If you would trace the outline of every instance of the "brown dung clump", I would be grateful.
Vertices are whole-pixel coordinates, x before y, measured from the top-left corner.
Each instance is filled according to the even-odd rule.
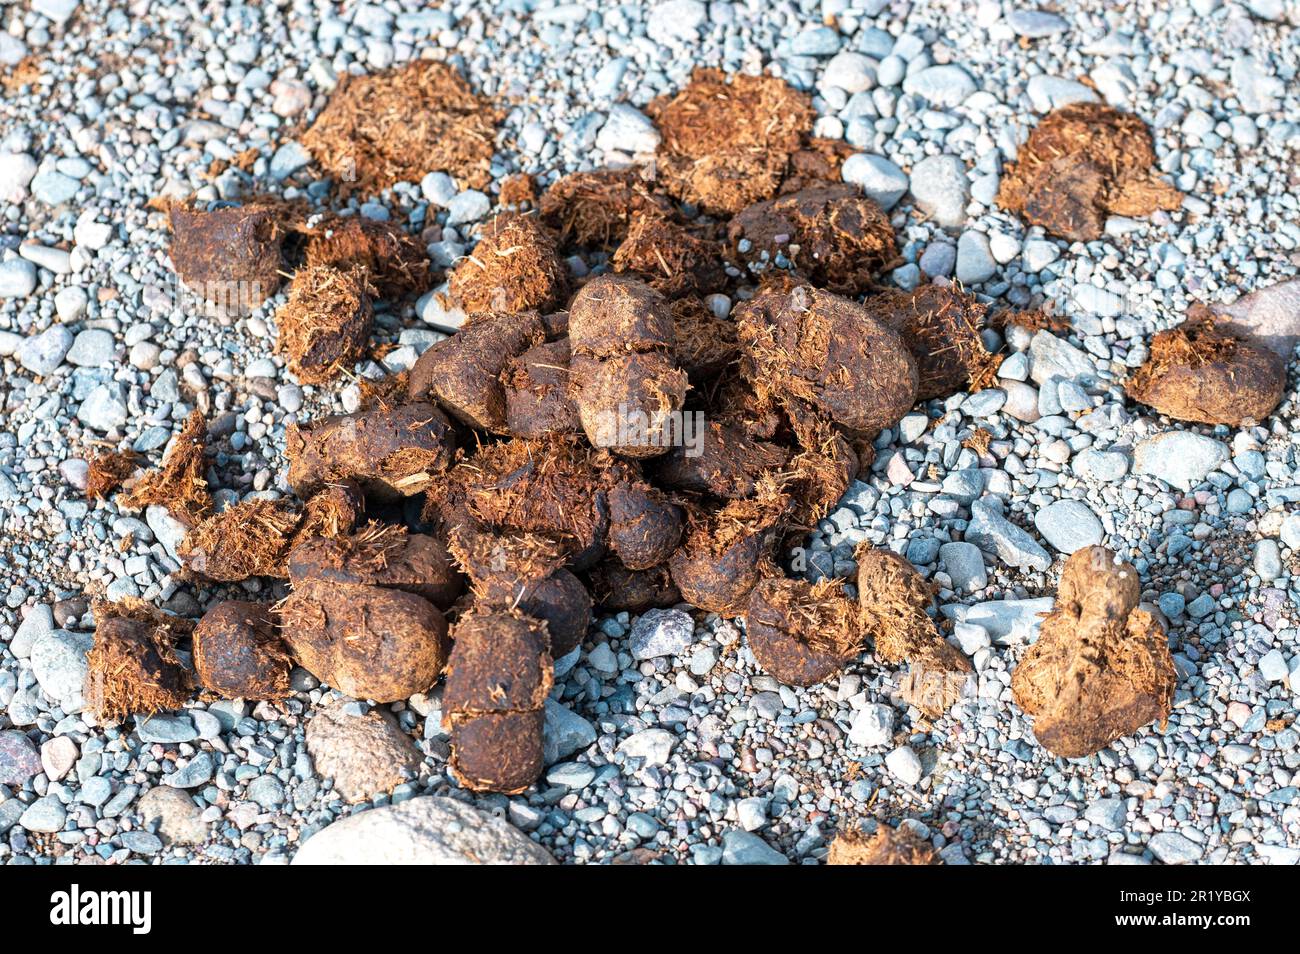
[[[775,443],[756,439],[739,426],[710,421],[706,425],[698,449],[677,447],[655,461],[650,470],[656,480],[671,488],[728,499],[746,498],[754,494],[758,481],[763,475],[777,471],[784,467],[791,457],[790,450]]]
[[[615,558],[604,560],[590,571],[589,580],[595,605],[608,613],[626,612],[638,614],[650,608],[673,606],[681,601],[681,595],[673,582],[668,567],[664,565],[641,571],[628,570]]]
[[[134,473],[139,457],[132,451],[107,451],[97,454],[89,460],[85,493],[89,499],[106,499],[114,492]]]
[[[987,351],[980,336],[988,308],[974,297],[956,287],[927,284],[910,291],[891,289],[868,297],[863,304],[870,315],[900,334],[916,362],[919,375],[917,401],[946,397],[960,390],[977,390],[994,385],[1001,359]]]
[[[673,317],[662,294],[629,276],[603,275],[589,282],[571,302],[569,317],[571,391],[584,430],[591,444],[630,458],[654,457],[666,452],[682,437],[673,433],[689,384],[687,376],[675,363]]]
[[[798,151],[815,118],[809,97],[777,77],[737,74],[729,78],[718,69],[695,69],[690,84],[677,94],[658,98],[645,109],[663,136],[657,151],[658,178],[664,189],[680,201],[697,205],[710,214],[730,215],[776,194],[792,155]]]
[[[661,491],[647,483],[632,479],[617,484],[608,491],[609,526],[608,533],[609,548],[627,569],[634,570],[649,570],[664,563],[676,550],[683,535],[685,523],[683,510]]]
[[[172,238],[169,253],[174,269],[188,290],[232,315],[245,314],[276,293],[282,281],[281,247],[284,235],[274,209],[255,202],[240,206],[227,205],[203,212],[191,201],[171,204],[168,211]]]
[[[429,689],[443,670],[447,657],[447,625],[442,613],[424,598],[413,593],[371,585],[312,580],[301,581],[278,607],[283,637],[297,660],[318,679],[353,697],[383,703],[399,701]]]
[[[291,424],[286,433],[286,454],[289,464],[288,482],[298,496],[306,498],[331,485],[354,479],[368,496],[378,501],[390,501],[424,492],[450,464],[454,449],[454,432],[448,419],[432,404],[416,401],[398,406],[372,408],[351,414],[321,418],[302,425]]]
[[[454,645],[448,667],[443,697],[444,727],[451,733],[450,771],[461,784],[472,790],[517,794],[537,780],[543,768],[543,745],[544,703],[553,683],[552,655],[545,625],[515,612],[471,613],[459,621],[453,631]]]
[[[1054,234],[1071,241],[1092,241],[1103,236],[1106,215],[1145,216],[1159,209],[1175,210],[1181,206],[1183,195],[1150,171],[1156,160],[1151,135],[1141,118],[1098,103],[1075,103],[1052,111],[1039,122],[1014,161],[1003,171],[997,204]]]
[[[1131,564],[1117,562],[1113,551],[1094,545],[1078,551],[1069,558],[1063,571],[1054,612],[1042,623],[1041,633],[1012,674],[1011,686],[1015,702],[1034,719],[1034,735],[1042,746],[1060,757],[1075,758],[1087,756],[1152,722],[1165,720],[1170,713],[1177,678],[1163,625],[1150,613],[1138,607],[1141,591],[1137,572]]]
[[[569,395],[570,344],[567,338],[540,343],[509,359],[499,376],[505,399],[506,431],[524,439],[577,433],[581,428],[576,406]]]
[[[1129,378],[1125,388],[1129,396],[1176,420],[1247,427],[1264,421],[1282,400],[1286,387],[1286,364],[1274,351],[1227,331],[1208,311],[1201,311],[1177,327],[1154,335],[1148,360]]]
[[[429,347],[411,369],[407,390],[409,400],[435,400],[459,421],[477,430],[503,434],[507,428],[506,391],[501,378],[510,360],[545,340],[545,329],[539,315],[529,312],[520,315],[489,313],[475,316],[455,334]]]
[[[608,251],[612,251],[626,238],[631,220],[641,215],[671,216],[673,207],[666,198],[653,192],[637,167],[618,169],[609,168],[571,174],[555,182],[540,199],[540,212],[545,222],[558,233],[563,244]]]
[[[200,686],[224,698],[279,699],[290,695],[289,675],[293,662],[275,631],[270,608],[262,604],[232,600],[219,603],[205,613],[193,632],[193,659]]]
[[[429,170],[444,170],[465,186],[482,190],[490,181],[490,165],[495,146],[497,112],[487,101],[475,94],[460,73],[445,63],[418,59],[394,70],[361,76],[345,75],[322,111],[301,139],[316,162],[330,174],[345,195],[353,191],[376,193],[400,181],[418,183]]]
[[[809,686],[821,682],[842,670],[848,661],[860,651],[862,642],[858,613],[853,601],[844,595],[842,580],[824,580],[816,583],[774,576],[758,584],[750,594],[745,620],[748,644],[755,659],[763,670],[786,685]]]
[[[779,407],[794,418],[819,417],[833,421],[852,435],[869,437],[898,422],[915,404],[918,382],[917,366],[899,334],[872,316],[863,306],[810,285],[781,283],[768,286],[736,309],[737,331],[746,356],[740,367],[761,405]]]
[[[235,582],[254,576],[286,577],[285,562],[292,534],[299,524],[301,515],[293,505],[280,500],[248,499],[233,505],[193,526],[176,549],[183,565],[190,573],[209,580]]]
[[[857,584],[863,630],[873,638],[876,657],[888,664],[907,662],[910,667],[901,687],[904,698],[931,718],[938,718],[963,696],[972,670],[969,660],[956,648],[943,639],[927,612],[933,598],[931,587],[905,558],[891,551],[862,544],[854,555],[858,565]]]
[[[735,323],[728,317],[720,319],[700,297],[688,295],[673,300],[670,304],[674,334],[675,353],[679,365],[686,373],[694,386],[712,383],[740,359]]]
[[[844,161],[856,151],[852,145],[842,140],[815,137],[809,140],[805,146],[791,155],[785,177],[780,188],[781,194],[797,192],[820,183],[841,181],[841,169]]]
[[[709,511],[697,506],[689,509],[687,531],[683,546],[668,560],[672,580],[686,601],[706,611],[731,616],[743,614],[751,592],[761,579],[777,574],[770,555],[782,521],[791,506],[790,498],[779,490],[772,478],[767,477],[760,482],[753,497],[729,502],[718,511]]]
[[[706,294],[720,289],[726,282],[719,243],[699,238],[683,227],[658,214],[638,214],[633,217],[625,239],[618,247],[612,259],[615,272],[638,275],[649,285],[669,298],[676,298],[688,294]]]
[[[207,465],[205,456],[207,425],[201,411],[191,411],[181,431],[170,444],[160,467],[144,474],[117,497],[117,505],[124,509],[140,509],[153,505],[165,506],[172,517],[188,527],[196,524],[212,512],[213,505],[206,478]]]
[[[939,865],[938,855],[931,845],[921,839],[911,830],[903,827],[895,828],[881,822],[872,836],[868,836],[857,828],[846,829],[838,834],[831,844],[827,858],[828,865]]]
[[[93,607],[96,625],[93,647],[87,658],[88,670],[83,691],[86,707],[102,721],[117,721],[131,714],[147,714],[182,708],[192,688],[192,677],[181,665],[175,653],[175,643],[192,632],[193,624],[189,621],[166,613],[138,599],[128,597],[119,602],[96,601]]]
[[[379,586],[413,593],[424,598],[440,610],[448,610],[464,590],[464,581],[456,570],[446,547],[434,536],[407,532],[405,527],[371,522],[354,534],[311,538],[299,542],[287,556],[287,571],[290,581],[295,586],[312,581]]]
[[[309,265],[296,272],[290,285],[287,303],[275,314],[278,333],[276,351],[287,356],[288,368],[302,384],[323,384],[356,363],[365,353],[373,325],[371,297],[375,290],[368,282],[366,269],[358,267],[348,272],[328,265]]]
[[[468,314],[488,312],[510,314],[536,310],[549,311],[560,305],[567,289],[567,273],[558,253],[555,235],[533,214],[506,213],[498,215],[480,228],[480,242],[456,264],[449,277],[449,292]]]
[[[846,183],[820,183],[745,208],[731,220],[727,233],[738,259],[745,262],[753,274],[760,275],[773,268],[789,268],[818,286],[845,295],[860,295],[872,287],[878,275],[897,260],[894,232],[886,213],[871,199],[863,195],[857,187]]]
[[[419,241],[392,224],[359,216],[354,216],[330,223],[309,240],[304,257],[308,266],[328,266],[343,272],[364,268],[368,282],[376,288],[380,297],[387,299],[400,299],[409,294],[423,292],[429,288],[431,266],[426,247]]]

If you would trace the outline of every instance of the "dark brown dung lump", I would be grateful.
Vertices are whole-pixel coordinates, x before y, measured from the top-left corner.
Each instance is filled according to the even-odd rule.
[[[193,632],[193,659],[200,686],[225,698],[276,699],[286,697],[290,691],[289,674],[293,663],[276,632],[269,607],[256,603],[232,600],[218,603],[205,613]]]
[[[1090,755],[1152,722],[1165,720],[1170,713],[1177,678],[1163,626],[1153,615],[1138,607],[1142,589],[1134,566],[1117,562],[1114,552],[1095,545],[1075,552],[1063,569],[1054,611],[1042,624],[1041,633],[1012,674],[1011,686],[1015,702],[1033,719],[1034,736],[1042,746],[1058,756],[1073,758]]]
[[[297,660],[318,679],[353,697],[382,703],[399,701],[429,689],[441,673],[447,658],[447,627],[443,614],[424,598],[408,592],[368,585],[309,580],[299,583],[279,607],[282,635]]]
[[[693,293],[709,293],[722,287],[726,280],[719,243],[699,237],[661,215],[652,213],[634,215],[624,241],[618,246],[612,261],[616,272],[637,274],[653,288],[670,298]]]
[[[818,286],[844,295],[860,295],[872,286],[877,276],[897,258],[893,228],[886,213],[856,187],[845,183],[821,183],[749,206],[732,219],[727,234],[736,255],[757,275],[773,268],[791,269]]]
[[[545,329],[537,313],[528,312],[523,314],[488,313],[476,316],[455,334],[431,346],[412,367],[408,381],[409,399],[436,401],[459,421],[475,429],[502,434],[507,429],[506,393],[501,377],[509,361],[545,339]]]
[[[1024,217],[1026,221],[1070,241],[1092,241],[1101,237],[1107,215],[1146,216],[1159,209],[1178,209],[1183,195],[1152,173],[1156,158],[1151,136],[1141,118],[1098,103],[1075,103],[1053,110],[1038,123],[1015,161],[1005,168],[997,199],[1000,207]]]
[[[1205,311],[1199,311],[1180,326],[1155,334],[1147,361],[1129,378],[1125,388],[1129,396],[1176,420],[1234,426],[1253,426],[1266,419],[1281,401],[1286,389],[1286,364],[1273,350],[1231,333]]]
[[[276,350],[287,357],[288,368],[302,384],[323,384],[357,362],[365,353],[373,326],[373,315],[370,295],[375,291],[367,282],[365,270],[344,271],[328,265],[309,265],[296,272],[290,285],[287,303],[275,314],[278,333]]]
[[[843,669],[845,665],[861,648],[860,622],[854,602],[844,595],[842,581],[826,580],[814,584],[801,580],[773,577],[758,583],[750,594],[745,617],[745,626],[749,647],[760,668],[787,685],[808,686],[821,682]]]
[[[693,294],[673,299],[670,304],[674,333],[674,349],[678,365],[684,370],[695,387],[711,384],[739,360],[740,351],[734,322],[727,318],[718,318],[702,299]]]
[[[359,216],[331,221],[309,240],[305,254],[307,267],[326,266],[345,272],[363,269],[367,281],[376,288],[379,296],[386,299],[399,299],[409,294],[425,291],[429,287],[431,263],[424,245],[392,224]]]
[[[476,95],[462,76],[448,64],[421,59],[385,72],[361,75],[344,74],[326,106],[301,139],[317,164],[331,175],[343,193],[358,191],[372,195],[400,181],[418,183],[429,170],[446,170],[464,186],[481,189],[490,182],[490,165],[495,146],[497,113],[488,101]]]
[[[617,484],[608,491],[609,518],[608,545],[626,568],[634,570],[646,570],[664,563],[677,548],[684,530],[684,514],[681,507],[673,503],[660,491],[643,481],[629,480]]]
[[[681,595],[672,580],[667,564],[640,571],[629,570],[614,558],[609,558],[592,569],[588,576],[595,605],[609,613],[621,612],[640,613],[649,608],[673,606],[681,601]]]
[[[754,438],[739,426],[710,421],[706,425],[697,453],[685,447],[676,447],[653,463],[649,468],[655,479],[667,487],[729,499],[748,497],[754,493],[758,479],[764,474],[782,469],[790,458],[790,450],[777,444]]]
[[[193,625],[190,621],[165,613],[138,599],[127,598],[115,603],[97,600],[93,607],[96,624],[94,644],[87,658],[88,669],[83,692],[86,708],[102,721],[117,721],[131,714],[149,714],[183,707],[193,686],[191,675],[180,663],[175,652],[176,641],[192,633]]]
[[[422,597],[441,610],[449,609],[464,590],[464,581],[456,569],[446,547],[435,536],[408,532],[405,527],[372,522],[354,534],[306,539],[288,553],[287,569],[290,582],[296,586],[306,582],[365,584],[406,591]]]
[[[788,511],[791,501],[766,480],[752,498],[731,501],[715,513],[694,507],[688,514],[688,530],[683,545],[668,561],[672,580],[686,601],[704,610],[728,616],[740,615],[744,610],[751,592],[760,579],[775,574],[771,553],[781,521]]]
[[[870,837],[857,828],[849,828],[839,833],[832,842],[827,858],[828,865],[940,865],[937,853],[931,845],[921,839],[911,830],[903,827],[895,828],[881,822]]]
[[[255,308],[277,291],[282,281],[281,248],[283,237],[275,212],[268,207],[254,203],[240,206],[226,204],[204,212],[191,202],[172,204],[168,211],[172,238],[169,254],[174,268],[187,289],[209,302],[221,306],[230,314],[243,314]]]
[[[811,415],[828,419],[854,435],[871,436],[894,424],[914,406],[918,383],[917,366],[899,334],[875,318],[860,304],[807,285],[780,283],[768,287],[736,309],[738,333],[745,355],[741,369],[762,404],[781,407],[795,416]]]
[[[545,625],[515,612],[472,613],[459,621],[453,630],[453,648],[446,678],[443,699],[444,725],[451,734],[451,772],[462,785],[472,790],[513,794],[523,791],[539,777],[543,768],[543,743],[544,703],[553,683],[552,660]]]
[[[919,376],[917,401],[944,397],[968,388],[975,390],[994,384],[1000,359],[987,351],[980,336],[988,308],[973,296],[955,287],[928,284],[911,291],[890,289],[866,298],[862,305],[872,317],[899,333],[916,363]]]
[[[474,249],[458,262],[449,277],[449,291],[466,312],[472,314],[488,312],[513,314],[532,310],[549,311],[561,305],[567,289],[567,275],[557,250],[556,237],[536,214],[500,214],[480,228],[481,237]]]
[[[286,436],[286,453],[289,463],[288,483],[300,497],[307,497],[332,484],[354,479],[368,496],[383,502],[424,492],[450,464],[454,448],[454,433],[446,417],[434,405],[418,401],[393,407],[376,407],[348,415],[332,416],[289,427]]]
[[[672,211],[671,202],[651,190],[638,167],[610,168],[571,174],[556,181],[541,197],[540,212],[545,222],[559,233],[562,243],[612,252],[625,238],[632,219],[642,213],[669,216]]]
[[[681,439],[676,433],[689,384],[686,374],[675,364],[672,314],[663,296],[640,281],[625,276],[603,275],[589,282],[571,303],[569,315],[571,390],[584,431],[593,446],[607,448],[626,457],[650,457],[662,454]]]
[[[577,433],[581,427],[576,408],[569,394],[570,345],[566,337],[555,341],[543,342],[510,359],[499,376],[505,399],[506,430],[514,436],[530,438]]]
[[[474,581],[474,605],[479,608],[490,608],[496,610],[516,610],[530,618],[546,624],[552,655],[558,658],[566,655],[582,643],[590,620],[593,602],[586,587],[575,574],[561,567],[544,576],[533,578],[509,571],[479,576]]]
[[[717,69],[696,69],[688,86],[680,92],[658,98],[646,108],[663,137],[656,154],[658,178],[664,189],[680,201],[697,205],[712,215],[733,215],[754,202],[775,196],[791,156],[798,151],[815,118],[809,97],[777,77],[737,74],[730,77]]]

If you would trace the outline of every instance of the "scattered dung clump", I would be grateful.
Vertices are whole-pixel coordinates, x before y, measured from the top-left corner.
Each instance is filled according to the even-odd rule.
[[[658,214],[638,214],[633,218],[625,239],[618,247],[612,259],[615,272],[636,274],[653,288],[671,299],[688,294],[706,294],[721,288],[727,282],[719,243],[698,237],[683,227]]]
[[[672,313],[662,295],[642,282],[627,276],[603,275],[589,282],[571,302],[569,316],[571,391],[587,439],[597,448],[607,448],[625,457],[640,458],[662,455],[683,438],[676,431],[689,383],[687,376],[675,363]]]
[[[673,581],[667,565],[663,565],[640,571],[629,570],[616,559],[609,558],[592,569],[589,576],[594,603],[603,611],[609,613],[626,612],[637,614],[654,607],[669,607],[681,602],[681,595]]]
[[[289,503],[280,500],[250,499],[235,504],[195,525],[177,547],[177,554],[188,572],[208,580],[235,582],[258,576],[285,577],[287,572],[285,562],[292,535],[301,520],[301,513]]]
[[[559,340],[540,343],[509,359],[499,376],[505,399],[505,430],[512,435],[525,438],[535,438],[578,433],[581,428],[576,406],[569,395],[570,344],[566,337]]]
[[[1040,121],[1002,176],[997,202],[1003,208],[1063,239],[1086,242],[1102,238],[1107,215],[1134,217],[1149,215],[1159,209],[1176,210],[1182,205],[1183,195],[1152,172],[1156,157],[1150,133],[1141,118],[1098,103],[1074,103],[1052,111]]]
[[[510,360],[546,340],[545,327],[537,314],[529,312],[524,314],[488,313],[475,316],[455,334],[429,347],[411,369],[407,389],[408,399],[415,401],[436,401],[459,421],[477,430],[503,434],[508,429],[506,390],[501,378]]]
[[[363,268],[346,271],[327,265],[309,265],[296,272],[290,284],[287,302],[276,313],[277,338],[276,351],[287,356],[288,368],[302,384],[323,384],[356,363],[365,353],[373,326],[371,296],[375,290],[369,285]]]
[[[848,661],[860,651],[862,643],[857,609],[853,601],[844,595],[842,580],[824,580],[814,584],[803,580],[774,577],[759,583],[751,592],[745,617],[745,628],[749,647],[760,667],[782,683],[797,686],[810,686],[823,681],[842,670]]]
[[[561,305],[567,289],[567,273],[558,253],[555,236],[537,215],[509,213],[498,215],[480,228],[480,242],[459,261],[448,278],[448,291],[467,314],[489,313],[515,314],[528,311],[550,311]]]
[[[994,385],[1001,358],[988,352],[980,336],[988,308],[972,295],[954,287],[928,284],[911,291],[890,289],[868,297],[862,304],[872,317],[899,333],[916,362],[919,376],[917,401],[948,397],[957,391],[982,389]]]
[[[304,579],[278,607],[283,638],[300,664],[323,682],[355,698],[383,703],[399,701],[429,689],[442,671],[447,658],[447,625],[442,613],[423,597],[406,591],[370,585]]]
[[[190,413],[181,431],[170,443],[160,467],[147,472],[127,487],[117,498],[117,505],[123,509],[141,509],[153,505],[164,506],[172,517],[189,528],[212,513],[213,505],[206,478],[207,466],[205,453],[207,433],[207,425],[202,413],[195,409]]]
[[[377,193],[400,181],[418,183],[429,170],[445,170],[464,186],[482,190],[491,180],[491,160],[495,147],[497,112],[488,101],[476,95],[459,72],[447,64],[429,60],[418,60],[386,72],[362,75],[344,74],[326,106],[300,140],[319,166],[328,172],[343,192]]]
[[[96,624],[93,647],[87,658],[88,668],[83,691],[86,706],[101,721],[117,721],[131,714],[148,714],[181,708],[188,699],[193,684],[191,676],[176,657],[175,647],[178,640],[191,634],[194,624],[187,620],[164,612],[136,598],[127,597],[118,602],[96,601],[93,608]]]
[[[386,299],[400,299],[409,294],[423,292],[429,288],[431,263],[425,245],[392,224],[359,216],[354,216],[331,223],[310,238],[306,248],[305,259],[307,266],[327,266],[345,273],[364,268],[366,280],[376,289],[379,296]]]
[[[403,590],[422,597],[441,610],[449,609],[464,589],[464,581],[455,568],[446,547],[434,536],[409,532],[405,527],[373,522],[353,534],[307,539],[296,545],[288,555],[287,570],[290,581],[295,586],[312,581],[328,583],[363,584]]]
[[[1155,334],[1147,361],[1130,377],[1125,387],[1129,396],[1178,421],[1248,427],[1264,421],[1282,400],[1286,387],[1286,364],[1274,351],[1231,333],[1205,310],[1172,329]]]
[[[192,202],[172,203],[168,211],[172,236],[169,253],[175,271],[189,291],[231,315],[247,314],[276,292],[282,281],[282,230],[274,209],[257,203],[242,205],[223,204],[206,211],[201,210]]]
[[[944,640],[927,612],[933,600],[933,590],[911,563],[893,551],[864,544],[854,553],[858,568],[857,585],[863,631],[873,639],[875,656],[887,664],[908,663],[909,669],[902,686],[905,699],[931,718],[939,717],[964,695],[972,670],[969,660],[956,648]]]
[[[849,828],[839,833],[832,842],[827,857],[827,865],[939,865],[939,858],[932,846],[918,837],[914,831],[904,827],[894,828],[882,822],[870,837],[857,828]]]
[[[1164,721],[1170,713],[1177,678],[1163,625],[1151,613],[1138,607],[1142,588],[1134,566],[1118,562],[1112,550],[1093,545],[1075,552],[1067,561],[1059,585],[1055,610],[1042,622],[1041,633],[1012,674],[1013,699],[1033,720],[1033,733],[1040,744],[1055,755],[1068,758],[1085,757],[1155,721]]]
[[[806,284],[771,284],[736,309],[738,335],[745,355],[740,367],[762,405],[780,407],[794,418],[820,417],[833,422],[853,436],[871,437],[898,422],[915,404],[918,382],[917,366],[899,334],[875,318],[860,304]]]
[[[816,285],[843,295],[860,295],[872,287],[878,275],[898,259],[893,228],[886,213],[855,186],[843,183],[821,183],[747,207],[733,218],[728,227],[728,238],[738,258],[757,276],[773,269],[791,269]]]
[[[290,694],[289,675],[293,662],[276,633],[269,607],[258,603],[230,600],[216,604],[205,613],[193,632],[193,659],[200,686],[224,698],[279,699]]]
[[[626,237],[632,219],[645,215],[670,216],[673,207],[666,198],[653,192],[637,166],[618,169],[609,168],[567,175],[555,182],[541,197],[540,212],[545,222],[559,234],[561,244],[613,252]]]
[[[448,419],[432,404],[417,401],[397,406],[372,408],[349,415],[330,416],[302,424],[291,424],[286,433],[286,455],[289,465],[288,482],[299,497],[306,498],[331,485],[354,479],[368,497],[382,503],[424,492],[449,467],[454,449],[454,434]]]
[[[88,461],[85,495],[91,499],[108,499],[135,471],[140,456],[131,451],[107,451],[97,454]]]
[[[732,215],[752,204],[776,195],[791,157],[799,150],[816,117],[809,98],[778,77],[737,74],[729,78],[718,69],[696,69],[688,86],[677,94],[656,99],[646,109],[663,137],[656,153],[658,181],[676,199],[698,206],[711,215]]]
[[[443,693],[444,726],[451,734],[451,757],[448,768],[460,783],[471,790],[517,794],[538,779],[543,769],[544,704],[553,684],[552,656],[545,625],[516,612],[490,612],[466,615],[453,627],[453,646]]]

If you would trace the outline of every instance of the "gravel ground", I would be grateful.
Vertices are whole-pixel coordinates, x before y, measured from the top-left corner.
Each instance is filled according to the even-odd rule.
[[[1294,278],[1300,269],[1300,10],[1294,0],[1071,3],[1060,16],[1010,4],[865,0],[628,3],[456,2],[434,11],[415,4],[28,2],[0,6],[0,210],[0,862],[270,863],[288,861],[311,834],[361,808],[444,794],[500,816],[565,862],[815,863],[843,825],[908,819],[948,863],[1300,863],[1300,666],[1293,575],[1300,553],[1300,430],[1293,389],[1266,425],[1242,430],[1174,425],[1125,400],[1117,382],[1144,360],[1151,333],[1179,322],[1189,302],[1217,302]],[[281,705],[211,702],[169,715],[98,727],[80,710],[91,595],[135,595],[190,616],[221,595],[275,596],[264,583],[202,590],[175,577],[177,527],[160,508],[133,515],[83,497],[87,454],[112,445],[158,456],[193,406],[212,420],[222,500],[279,492],[285,424],[357,403],[356,386],[299,387],[271,353],[277,296],[247,319],[214,319],[176,301],[162,217],[146,207],[157,196],[237,197],[257,189],[325,198],[296,139],[342,73],[379,69],[424,55],[456,61],[481,90],[508,105],[492,174],[533,171],[542,181],[653,149],[658,135],[637,108],[684,83],[694,65],[773,72],[816,94],[819,134],[844,138],[863,154],[844,174],[889,206],[906,261],[891,277],[903,288],[953,275],[999,305],[1052,304],[1070,332],[1010,333],[1000,388],[929,403],[881,436],[871,479],[855,484],[798,557],[811,577],[850,572],[853,545],[864,539],[900,550],[932,580],[979,677],[976,694],[933,723],[898,698],[899,672],[865,657],[827,685],[795,691],[758,672],[736,623],[669,610],[598,620],[581,649],[563,663],[548,717],[551,768],[521,797],[471,797],[448,780],[438,691],[372,714],[296,671],[297,695]],[[1146,598],[1166,615],[1180,679],[1172,717],[1083,760],[1056,759],[1037,745],[1008,685],[1069,550],[1102,541],[1138,567]],[[1067,246],[994,208],[999,171],[1038,116],[1060,104],[1100,95],[1152,125],[1161,168],[1187,196],[1182,209],[1143,220],[1110,219],[1105,241]],[[417,230],[488,205],[436,176],[354,201],[362,215],[408,219]],[[428,295],[415,306],[378,315],[390,369],[410,365],[447,318]],[[454,260],[467,228],[444,227],[430,254]],[[993,435],[985,456],[962,445],[977,426]],[[507,832],[482,848],[509,859]],[[349,802],[402,779],[391,795]]]

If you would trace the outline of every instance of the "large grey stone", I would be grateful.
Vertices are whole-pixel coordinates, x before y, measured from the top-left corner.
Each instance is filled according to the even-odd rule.
[[[87,656],[93,645],[93,635],[84,633],[75,633],[59,629],[40,634],[33,642],[29,662],[43,692],[62,707],[66,713],[80,711],[82,704],[82,690],[88,670]]]
[[[1187,491],[1201,483],[1211,471],[1230,458],[1229,448],[1223,443],[1189,431],[1169,431],[1146,438],[1135,447],[1133,469],[1136,474],[1155,477],[1172,486]]]
[[[550,853],[505,821],[450,798],[431,796],[410,799],[397,805],[371,809],[333,823],[311,837],[293,858],[292,865],[547,865],[556,863]]]
[[[969,197],[969,182],[965,163],[955,155],[942,154],[928,157],[915,164],[910,175],[910,187],[918,208],[938,224],[946,228],[960,227],[966,221],[966,207]]]
[[[1086,504],[1075,500],[1058,500],[1039,510],[1034,517],[1035,526],[1044,539],[1062,553],[1071,554],[1082,548],[1101,543],[1104,531],[1100,521]]]
[[[883,156],[868,154],[854,154],[846,159],[841,168],[841,176],[844,182],[858,185],[866,195],[887,211],[893,208],[909,188],[909,176],[895,164]]]
[[[1026,531],[1011,522],[989,501],[979,500],[971,504],[972,519],[966,532],[966,540],[986,552],[996,556],[1006,564],[1017,568],[1044,571],[1051,567],[1051,557]]]

